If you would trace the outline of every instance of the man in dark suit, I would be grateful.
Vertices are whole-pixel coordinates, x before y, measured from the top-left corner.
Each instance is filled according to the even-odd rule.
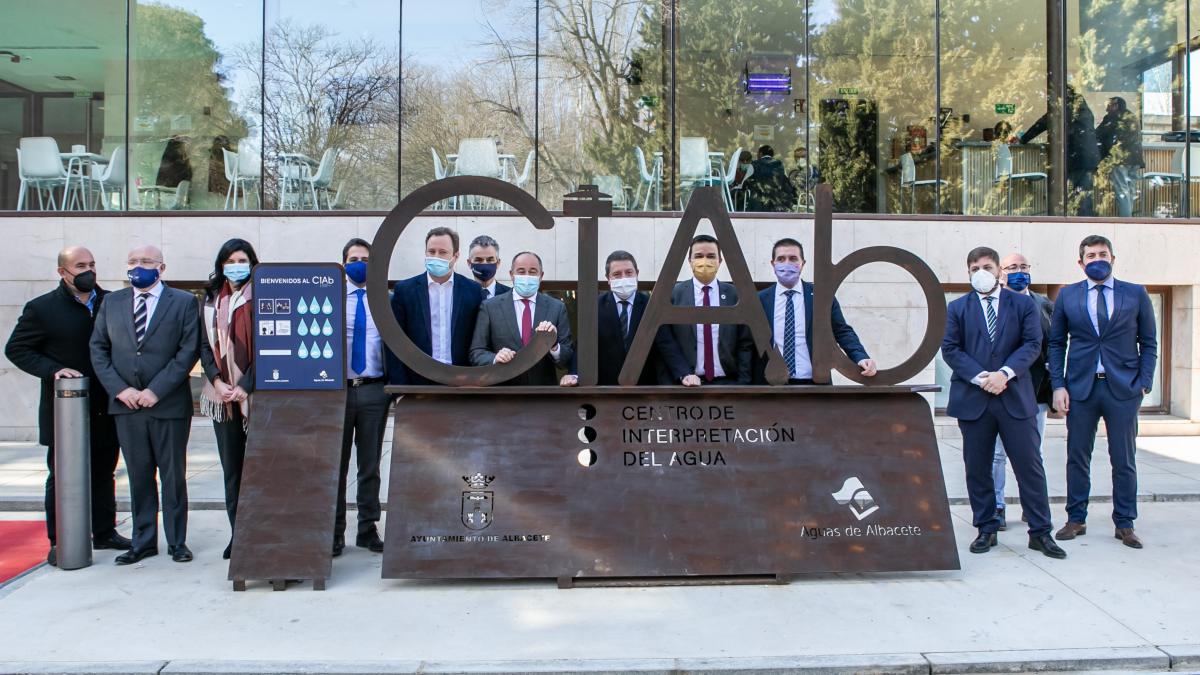
[[[468,248],[468,263],[473,275],[482,286],[483,300],[512,291],[511,287],[505,285],[499,282],[496,277],[500,260],[500,248],[496,240],[487,235],[479,235],[473,239]]]
[[[1037,409],[1029,368],[1040,355],[1042,335],[1036,306],[1033,300],[999,286],[999,256],[992,248],[980,247],[969,252],[967,263],[973,290],[949,304],[942,354],[952,373],[947,415],[957,418],[962,435],[968,494],[978,535],[968,549],[973,553],[985,553],[997,544],[998,522],[991,469],[997,434],[1003,441],[1017,478],[1022,508],[1029,522],[1029,547],[1053,558],[1066,558],[1065,552],[1053,541],[1045,473],[1038,447],[1040,442],[1035,421]]]
[[[750,384],[753,376],[753,339],[747,326],[733,324],[667,325],[665,338],[657,342],[666,374],[661,384],[682,384],[686,386],[699,386],[703,384]],[[676,284],[672,291],[672,304],[679,306],[731,306],[738,302],[736,287],[729,283],[716,281],[716,276],[722,260],[718,241],[710,235],[696,235],[689,249],[689,260],[693,273],[693,278]]]
[[[108,292],[97,286],[94,257],[87,248],[70,246],[59,253],[57,272],[61,279],[56,289],[27,302],[7,344],[5,354],[14,365],[41,380],[39,411],[39,443],[47,447],[48,476],[45,487],[45,508],[47,533],[50,543],[49,564],[56,564],[56,536],[54,460],[54,381],[61,378],[89,377],[91,501],[93,548],[129,550],[131,541],[117,533],[115,526],[116,507],[114,475],[120,451],[113,418],[108,414],[104,391],[91,364],[89,342],[95,321],[94,316]]]
[[[1051,399],[1051,390],[1047,367],[1049,331],[1053,304],[1047,297],[1029,290],[1031,265],[1021,253],[1011,253],[1001,260],[1001,283],[1005,288],[1033,299],[1038,307],[1043,336],[1040,356],[1030,367],[1030,377],[1034,387],[1038,410],[1036,417],[1039,439],[1044,439],[1044,430]],[[993,479],[995,484],[997,516],[1000,521],[999,530],[1007,530],[1005,501],[1006,467],[1006,454],[1001,440],[996,440],[993,468]]]
[[[166,268],[160,249],[147,245],[132,249],[127,259],[128,277],[133,287],[112,292],[100,307],[91,339],[91,358],[97,376],[109,394],[109,411],[114,418],[129,477],[133,517],[132,548],[116,558],[116,564],[127,565],[157,554],[159,497],[155,471],[162,480],[163,517],[169,554],[175,562],[190,562],[193,557],[185,542],[187,525],[186,452],[193,406],[188,376],[199,355],[199,311],[195,297],[188,292],[167,287],[160,279]]]
[[[1113,516],[1115,537],[1131,548],[1142,549],[1142,542],[1135,532],[1137,480],[1135,456],[1138,411],[1144,396],[1151,391],[1157,353],[1155,321],[1149,295],[1142,286],[1114,279],[1112,272],[1115,261],[1110,240],[1094,234],[1080,242],[1078,263],[1088,279],[1063,288],[1057,297],[1052,318],[1048,354],[1054,408],[1067,414],[1067,522],[1055,537],[1065,541],[1086,533],[1086,519],[1090,489],[1090,465],[1099,418],[1105,419],[1113,480]]]
[[[353,447],[357,453],[357,515],[356,546],[378,553],[383,551],[383,542],[378,533],[377,524],[381,516],[380,492],[381,488],[380,466],[383,440],[392,398],[384,391],[388,373],[395,359],[383,344],[366,299],[367,291],[365,287],[370,256],[370,243],[354,237],[343,247],[342,258],[347,277],[345,307],[346,317],[345,334],[347,361],[347,392],[339,471],[338,493],[332,551],[334,557],[340,556],[345,547],[347,477]]]
[[[813,314],[813,284],[801,281],[800,277],[805,261],[802,245],[796,239],[784,238],[775,243],[772,250],[772,264],[778,283],[765,289],[757,295],[772,326],[772,344],[780,350],[789,369],[789,384],[812,384]],[[877,372],[877,366],[863,347],[855,331],[845,320],[836,297],[832,305],[832,322],[833,332],[838,344],[851,360],[858,364],[864,376],[873,377]],[[765,362],[759,357],[755,370],[756,383],[765,384]]]
[[[597,324],[598,352],[598,384],[602,386],[617,386],[620,372],[623,367],[629,347],[637,331],[649,300],[649,294],[637,290],[638,267],[633,255],[623,250],[618,250],[611,253],[605,261],[605,275],[611,290],[600,295],[597,302],[598,320]],[[639,385],[657,385],[657,350],[652,348],[638,381]],[[576,366],[573,358],[570,372],[561,378],[560,386],[576,386],[578,382]]]
[[[509,385],[538,386],[554,386],[559,380],[556,374],[556,364],[569,364],[573,353],[568,316],[564,303],[539,291],[544,268],[540,256],[531,252],[521,252],[514,257],[510,271],[513,281],[513,291],[487,300],[480,306],[470,350],[471,363],[478,366],[510,362],[519,350],[532,339],[534,331],[556,333],[556,343],[549,353],[530,369],[505,383]]]
[[[469,366],[471,341],[482,297],[481,285],[453,271],[459,256],[459,236],[450,228],[438,227],[429,231],[426,237],[425,272],[395,284],[391,304],[396,320],[416,346],[439,362],[452,365]],[[389,352],[389,378],[392,384],[428,385],[432,383],[407,367]]]

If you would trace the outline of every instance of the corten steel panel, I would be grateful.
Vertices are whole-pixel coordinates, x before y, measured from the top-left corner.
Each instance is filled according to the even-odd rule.
[[[932,570],[953,570],[959,567],[939,456],[928,405],[913,387],[813,387],[775,388],[649,389],[591,388],[572,390],[537,388],[515,391],[411,389],[397,405],[383,574],[384,578],[638,577]],[[720,440],[656,443],[623,437],[623,431],[646,429],[740,429],[744,440]],[[704,419],[627,420],[642,406],[679,406],[704,412]],[[485,493],[493,520],[480,530],[464,524],[473,502],[467,495]],[[844,505],[833,495],[853,478],[870,494]],[[779,441],[754,442],[760,437],[746,429],[781,429]],[[878,527],[919,528],[920,534],[879,534]],[[584,448],[595,451],[596,463],[585,467],[577,457]],[[732,419],[711,419],[712,406],[732,410]],[[579,438],[583,427],[595,429],[594,442]],[[594,406],[595,418],[581,420],[582,407]],[[671,465],[673,451],[682,463]]]
[[[331,553],[343,422],[345,415],[345,390],[331,391],[261,391],[254,395],[231,560],[228,578],[236,584],[249,580],[313,579],[318,588],[330,577],[332,562]]]

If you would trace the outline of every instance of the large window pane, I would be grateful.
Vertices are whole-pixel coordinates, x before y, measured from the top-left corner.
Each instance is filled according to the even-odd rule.
[[[169,4],[139,1],[132,7],[130,69],[132,115],[129,142],[129,207],[151,210],[261,208],[261,163],[256,159],[262,142],[259,118],[260,96],[257,74],[261,56],[262,5],[260,0],[176,0]]]
[[[334,5],[316,0],[268,0],[264,88],[265,107],[263,140],[265,205],[285,209],[391,209],[397,201],[399,130],[399,0],[362,0]],[[452,30],[437,37],[444,41],[454,34]],[[443,8],[445,3],[430,3]]]
[[[402,36],[403,51],[401,181],[403,195],[432,180],[450,175],[481,175],[505,180],[534,193],[538,176],[534,146],[536,135],[536,32],[537,6],[535,0],[445,0],[438,2],[406,2],[403,7]],[[492,210],[500,205],[481,198],[463,198],[437,207]]]
[[[663,185],[663,161],[669,140],[670,114],[667,107],[669,86],[669,9],[662,0],[612,0],[604,3],[587,0],[544,0],[541,11],[539,114],[539,198],[548,208],[561,208],[562,196],[583,183],[593,183],[614,197],[614,209],[654,210],[671,207],[661,196]]]
[[[811,74],[809,85],[810,112],[809,155],[815,154],[822,181],[832,184],[835,209],[842,212],[885,213],[928,211],[938,188],[933,170],[935,127],[935,78],[933,0],[811,0],[809,21]]]
[[[1184,0],[1141,0],[1135,4],[1091,0],[1066,1],[1068,90],[1065,108],[1067,128],[1066,142],[1067,210],[1068,215],[1139,216],[1171,217],[1184,215],[1185,158],[1187,151],[1182,132],[1184,127],[1183,84]]]
[[[941,107],[946,109],[941,148],[942,212],[969,214],[1050,214],[1048,149],[1052,128],[1033,136],[1031,132],[1026,143],[1009,143],[1017,133],[1042,129],[1047,111],[1047,37],[1045,0],[1011,0],[1000,13],[992,5],[972,0],[943,0],[941,4]]]
[[[30,209],[50,208],[93,209],[102,207],[94,177],[103,177],[114,150],[123,143],[125,122],[125,0],[64,0],[53,2],[5,2],[0,27],[0,209]],[[21,145],[23,170],[19,166],[17,152]],[[119,190],[115,180],[107,186]],[[20,199],[24,184],[25,200]]]

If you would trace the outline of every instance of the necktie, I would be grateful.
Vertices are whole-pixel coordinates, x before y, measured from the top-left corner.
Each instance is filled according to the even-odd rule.
[[[357,298],[353,329],[352,347],[351,352],[351,368],[357,375],[362,376],[366,368],[366,334],[367,330],[366,311],[364,300],[365,289],[355,289]]]
[[[1102,285],[1096,285],[1097,295],[1096,310],[1098,333],[1102,335],[1109,321],[1108,306],[1106,296],[1106,286]]]
[[[522,346],[527,345],[531,339],[532,327],[532,321],[530,303],[529,299],[522,299],[523,309],[521,319],[521,340]]]
[[[134,318],[136,339],[139,346],[142,342],[146,333],[148,325],[148,304],[149,293],[140,293],[134,311]]]
[[[990,341],[994,342],[996,337],[997,321],[997,317],[993,301],[996,299],[992,296],[988,296],[984,298],[986,305],[986,311],[987,327]]]
[[[781,340],[785,340],[784,345],[784,356],[790,375],[794,377],[796,372],[796,322],[794,300],[796,290],[788,290],[784,293],[786,300],[784,326],[784,336],[781,336]]]
[[[621,325],[622,335],[626,340],[629,336],[629,302],[624,300],[619,302],[620,306],[619,319]]]
[[[715,364],[713,339],[711,329],[713,324],[703,324],[703,354],[704,380],[710,382],[714,379]],[[710,293],[711,287],[706,285],[702,288],[703,294],[703,306],[707,307],[711,306],[711,302]]]

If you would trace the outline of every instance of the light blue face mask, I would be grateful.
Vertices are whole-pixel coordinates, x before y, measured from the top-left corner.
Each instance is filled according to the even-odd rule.
[[[450,271],[450,261],[448,260],[436,257],[425,257],[425,267],[429,275],[435,277],[445,277]]]
[[[520,297],[527,298],[534,296],[538,292],[540,285],[540,277],[531,275],[515,275],[513,281],[514,290]]]
[[[245,281],[250,275],[251,268],[249,263],[228,263],[223,266],[223,271],[225,278],[236,284]]]

